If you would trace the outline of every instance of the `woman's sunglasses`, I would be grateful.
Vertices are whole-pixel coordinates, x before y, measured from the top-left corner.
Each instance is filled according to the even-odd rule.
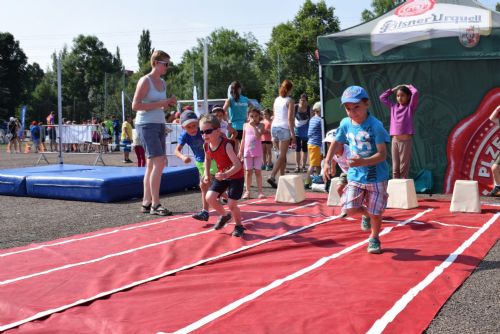
[[[202,135],[206,135],[204,134],[208,135],[212,133],[214,133],[212,132],[216,129],[208,129],[206,130],[200,130],[200,132]]]
[[[169,62],[161,61],[157,61],[157,62],[162,64],[166,67],[168,68],[169,66]]]

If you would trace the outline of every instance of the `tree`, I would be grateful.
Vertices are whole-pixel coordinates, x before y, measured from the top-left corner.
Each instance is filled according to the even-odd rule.
[[[266,56],[259,65],[259,69],[264,69],[259,78],[265,81],[265,91],[263,99],[264,105],[270,107],[277,94],[279,83],[285,79],[293,81],[295,98],[305,91],[308,95],[311,102],[319,99],[319,87],[318,66],[315,58],[316,42],[318,36],[339,31],[339,20],[334,14],[334,7],[328,7],[324,1],[319,1],[316,5],[310,0],[306,0],[296,15],[293,21],[281,24],[273,28],[271,38],[267,45]]]
[[[105,48],[103,43],[96,36],[89,36],[79,35],[74,39],[72,48],[69,53],[61,55],[62,76],[64,84],[62,85],[63,93],[63,100],[67,107],[67,111],[73,111],[73,118],[87,118],[94,115],[104,116],[108,107],[104,105],[105,96],[105,82],[108,78],[108,73],[110,78],[117,76],[121,79],[122,73],[122,68],[121,61],[116,58]],[[113,91],[106,91],[106,93],[113,94]],[[78,106],[79,111],[75,114],[75,110]]]
[[[500,12],[500,2],[497,2],[496,7],[496,11],[499,12]]]
[[[23,79],[27,62],[27,58],[20,46],[18,41],[15,40],[13,35],[9,33],[0,33],[0,118],[6,119],[6,118],[15,114],[15,111],[18,106],[23,103],[22,99],[23,95]]]
[[[193,85],[197,87],[198,98],[203,99],[203,53],[204,43],[208,43],[208,98],[225,98],[227,94],[227,88],[232,81],[237,80],[242,82],[244,94],[250,97],[259,99],[262,93],[261,82],[257,76],[255,59],[262,51],[255,37],[250,33],[243,36],[233,30],[219,29],[214,31],[207,38],[198,40],[198,45],[190,50],[184,52],[181,63],[177,66],[173,66],[169,71],[171,77],[167,76],[168,87],[179,99],[191,99],[193,91]]]
[[[405,1],[383,0],[373,0],[372,3],[372,11],[366,9],[362,12],[361,16],[363,21],[366,22],[375,18],[382,15],[391,10],[400,4],[404,2]]]
[[[53,71],[48,71],[44,76],[39,84],[37,85],[32,93],[31,100],[31,108],[34,112],[33,113],[33,120],[39,120],[45,121],[45,116],[47,116],[50,111],[57,111],[57,82],[56,75]]]
[[[139,71],[145,74],[151,70],[150,64],[150,59],[152,54],[154,50],[151,45],[150,33],[149,30],[143,30],[140,39],[138,46],[138,59]]]
[[[33,94],[36,88],[42,81],[44,77],[44,72],[37,63],[35,63],[26,65],[23,77],[23,89],[22,98],[23,104],[27,104],[28,108],[27,120],[41,120],[41,115],[39,110],[35,109],[33,105]]]

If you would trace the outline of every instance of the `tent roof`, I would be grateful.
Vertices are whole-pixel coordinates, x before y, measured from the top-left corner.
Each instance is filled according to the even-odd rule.
[[[321,65],[381,63],[438,60],[493,59],[500,59],[500,13],[489,10],[474,0],[409,0],[387,13],[366,23],[332,34],[318,37],[319,60]]]

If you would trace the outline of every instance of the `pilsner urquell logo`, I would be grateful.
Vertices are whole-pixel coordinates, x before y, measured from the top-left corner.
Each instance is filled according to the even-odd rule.
[[[461,32],[459,37],[460,43],[464,46],[468,48],[471,48],[475,46],[479,43],[480,35],[480,29],[477,27],[473,26],[469,26]]]
[[[433,8],[436,0],[409,0],[402,5],[397,8],[395,12],[395,16],[404,17],[413,16],[422,14]]]

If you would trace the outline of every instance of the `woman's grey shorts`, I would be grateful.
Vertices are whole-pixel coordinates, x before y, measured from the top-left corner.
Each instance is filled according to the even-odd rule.
[[[137,124],[136,127],[137,134],[144,147],[147,158],[150,159],[154,157],[162,156],[166,156],[166,148],[165,127],[166,127],[164,123],[149,123],[145,124]]]
[[[290,130],[286,128],[278,127],[272,127],[271,130],[272,138],[279,141],[283,141],[290,140],[291,138]]]

